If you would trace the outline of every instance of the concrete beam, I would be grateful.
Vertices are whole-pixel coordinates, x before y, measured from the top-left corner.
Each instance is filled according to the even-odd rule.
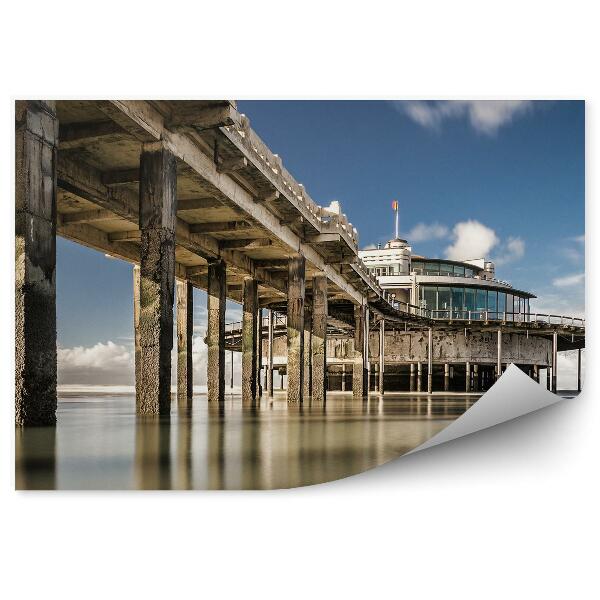
[[[224,344],[225,330],[226,290],[227,286],[226,275],[226,266],[223,260],[209,263],[208,272],[208,283],[207,306],[208,312],[207,345],[208,356],[207,361],[207,372],[208,398],[209,402],[224,402],[225,394],[225,348]]]
[[[139,183],[140,178],[139,169],[135,168],[136,169],[125,169],[103,172],[101,176],[101,180],[103,184],[108,186],[115,185],[120,185],[132,183]]]
[[[243,297],[242,343],[242,402],[254,402],[257,396],[256,381],[256,369],[257,363],[256,356],[257,346],[256,342],[257,326],[258,294],[257,296],[258,286],[257,281],[250,277],[244,278]]]
[[[140,385],[136,392],[137,412],[141,414],[169,414],[171,401],[171,354],[173,342],[173,310],[175,267],[176,176],[176,164],[174,155],[161,143],[144,145],[140,160],[139,221],[141,232],[140,299],[140,334],[141,352]]]
[[[120,135],[128,135],[125,131],[112,120],[105,120],[101,121],[68,123],[60,125],[59,134],[59,146],[61,150],[73,149],[78,148]]]
[[[60,187],[98,205],[112,213],[115,218],[122,218],[137,226],[139,209],[137,195],[129,190],[117,187],[110,188],[102,184],[100,171],[66,157],[58,157],[58,183]],[[251,276],[257,274],[264,283],[281,292],[285,292],[286,288],[285,283],[264,273],[260,274],[249,257],[234,249],[221,249],[217,240],[207,235],[190,233],[190,225],[181,219],[176,218],[176,244],[201,257],[208,260],[223,258],[230,267],[234,267]],[[86,237],[77,235],[79,230],[60,228],[60,233],[68,237],[91,247],[96,247],[86,241]],[[109,240],[105,233],[90,227],[85,230],[90,234],[90,239]],[[119,251],[123,250],[126,257],[130,254],[131,250],[124,250],[125,243]],[[185,201],[178,201],[178,211]],[[97,247],[105,251],[104,245]]]
[[[200,130],[216,128],[240,123],[241,117],[231,101],[174,101],[173,106],[172,115],[166,124],[169,128],[173,127],[190,126]]]
[[[327,332],[328,301],[327,294],[327,276],[322,272],[317,272],[313,278],[313,305],[312,328],[312,396],[315,401],[323,403],[326,399],[326,388],[327,366],[326,362]]]
[[[118,217],[114,212],[104,209],[99,209],[95,210],[81,211],[70,213],[66,213],[61,215],[62,224],[67,225],[85,223],[92,223],[102,221],[118,219]]]
[[[170,131],[165,126],[164,117],[148,103],[143,101],[129,101],[113,100],[108,107],[105,103],[99,103],[99,108],[116,120],[121,126],[125,126],[139,139],[162,139],[176,156],[192,168],[206,183],[214,188],[216,194],[221,194],[228,202],[273,233],[280,242],[295,252],[300,252],[317,269],[325,272],[330,282],[335,285],[354,302],[360,304],[363,300],[363,294],[345,279],[333,265],[326,265],[323,258],[316,250],[306,243],[289,227],[281,226],[277,217],[262,203],[255,202],[255,198],[237,182],[226,174],[219,173],[212,157],[207,156],[190,137],[183,133]],[[285,195],[286,190],[276,185],[277,191]]]
[[[254,228],[257,226],[245,221],[226,221],[224,222],[213,222],[194,224],[190,224],[189,229],[190,233],[196,234],[221,233],[225,233],[243,231]]]
[[[56,160],[58,137],[58,123],[53,101],[16,101],[16,155],[15,274],[15,419],[17,425],[53,425],[56,421],[57,398],[56,393],[57,371],[56,332]]]
[[[237,171],[246,168],[248,165],[248,160],[244,157],[233,157],[235,158],[224,159],[220,159],[217,164],[217,169],[219,173],[229,173]]]
[[[287,363],[288,385],[288,402],[301,402],[303,398],[304,384],[304,312],[305,290],[305,258],[298,254],[291,257],[289,261],[288,279],[287,328]]]
[[[177,398],[179,407],[186,407],[191,405],[193,393],[193,376],[192,353],[193,323],[193,285],[188,281],[184,280],[176,281],[177,323]]]

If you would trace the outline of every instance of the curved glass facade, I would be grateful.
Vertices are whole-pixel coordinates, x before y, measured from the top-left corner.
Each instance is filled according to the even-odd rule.
[[[476,320],[485,319],[486,312],[489,319],[526,320],[529,313],[529,299],[513,293],[484,288],[451,286],[440,286],[420,284],[420,305],[424,308],[434,311],[433,317],[443,318],[470,319]]]
[[[467,277],[472,278],[478,270],[474,266],[473,268],[446,262],[441,260],[430,260],[424,261],[412,258],[411,270],[414,271],[417,275],[438,276],[444,276]]]

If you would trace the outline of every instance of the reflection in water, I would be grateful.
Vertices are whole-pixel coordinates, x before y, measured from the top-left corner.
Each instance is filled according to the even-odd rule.
[[[209,404],[204,396],[196,396],[191,407],[174,404],[171,417],[136,417],[134,396],[71,395],[60,398],[57,428],[17,428],[16,433],[16,488],[21,489],[261,489],[286,488],[325,482],[361,472],[405,453],[430,438],[470,407],[477,396],[385,396],[384,400],[377,396],[355,402],[350,394],[330,394],[326,404],[308,400],[301,404],[288,405],[284,394],[246,406],[237,396],[230,396],[224,404]]]

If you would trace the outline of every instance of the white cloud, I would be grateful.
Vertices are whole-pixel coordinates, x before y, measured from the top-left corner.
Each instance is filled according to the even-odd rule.
[[[99,342],[90,347],[78,346],[70,348],[58,347],[58,381],[61,386],[69,384],[114,385],[131,385],[134,380],[134,368],[133,351],[124,345],[116,344],[111,341],[105,343]]]
[[[577,286],[583,283],[585,278],[585,273],[578,273],[554,279],[551,283],[556,287],[566,287]]]
[[[87,347],[79,346],[71,348],[58,348],[58,361],[59,367],[64,369],[83,368],[97,369],[108,371],[131,364],[132,356],[125,346],[116,344],[109,340],[106,344],[99,342],[91,347]]]
[[[499,239],[494,231],[490,228],[475,220],[469,220],[464,222],[460,222],[455,225],[452,232],[453,243],[445,249],[446,258],[453,260],[466,260],[487,257],[492,249],[499,243]]]
[[[520,237],[509,237],[506,243],[505,242],[503,253],[499,256],[493,259],[496,265],[503,265],[519,259],[523,257],[525,253],[525,243]]]
[[[570,351],[558,352],[557,383],[558,390],[577,390],[577,370],[578,354],[577,350],[568,350]],[[582,381],[584,380],[585,370],[585,359],[586,353],[584,349],[582,352],[581,369]]]
[[[579,251],[574,248],[569,247],[565,247],[560,250],[563,256],[572,262],[577,263],[582,259],[582,255]]]
[[[499,128],[511,122],[518,116],[523,114],[531,108],[532,103],[528,101],[510,100],[505,101],[487,100],[480,101],[397,101],[393,104],[398,110],[404,113],[417,123],[429,129],[440,129],[444,120],[460,118],[467,118],[474,129],[479,132],[488,135],[495,135]]]
[[[408,242],[420,242],[435,239],[441,239],[445,238],[449,235],[449,231],[448,227],[442,224],[436,222],[431,224],[419,223],[414,226],[411,231],[407,235]]]
[[[371,243],[372,244],[368,244],[362,249],[365,250],[372,250],[377,248],[377,246],[376,245]]]

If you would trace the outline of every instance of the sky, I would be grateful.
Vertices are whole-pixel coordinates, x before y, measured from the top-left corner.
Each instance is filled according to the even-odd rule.
[[[393,238],[392,199],[399,202],[401,236],[408,240],[416,254],[457,259],[484,257],[496,262],[496,277],[539,296],[532,304],[533,311],[584,316],[585,104],[579,101],[511,101],[238,101],[238,110],[248,116],[252,127],[317,203],[324,206],[338,200],[358,232],[361,249]],[[59,385],[129,385],[133,384],[132,266],[60,238],[57,242],[57,307],[59,358]],[[205,383],[206,350],[202,340],[206,325],[206,295],[195,289],[194,375],[199,386]],[[226,321],[240,320],[240,306],[229,302]],[[235,372],[239,379],[239,356],[235,356]]]

